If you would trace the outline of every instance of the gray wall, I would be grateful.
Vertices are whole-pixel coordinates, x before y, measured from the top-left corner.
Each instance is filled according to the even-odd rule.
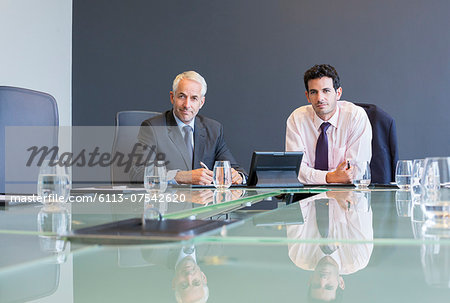
[[[327,0],[271,1],[267,0],[229,1],[208,0],[198,1],[95,0],[87,1],[73,0],[73,125],[113,125],[115,113],[120,110],[139,109],[162,111],[170,107],[169,94],[173,77],[181,71],[193,69],[201,73],[207,80],[209,89],[202,113],[223,123],[228,144],[238,160],[248,169],[252,150],[284,150],[285,119],[296,107],[306,104],[302,77],[305,70],[316,63],[329,63],[335,66],[340,74],[343,88],[343,100],[378,104],[396,119],[400,146],[400,158],[417,158],[429,155],[450,155],[450,126],[447,118],[450,108],[448,88],[450,83],[450,0],[387,0],[371,1],[349,0],[333,1]]]

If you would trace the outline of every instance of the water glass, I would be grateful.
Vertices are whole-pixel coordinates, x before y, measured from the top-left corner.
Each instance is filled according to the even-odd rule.
[[[227,189],[231,186],[232,182],[232,177],[231,166],[229,161],[216,161],[213,170],[213,180],[214,186],[218,189]]]
[[[399,160],[397,163],[396,169],[396,173],[395,177],[397,186],[401,189],[404,190],[409,190],[411,186],[412,170],[412,161],[410,160]]]
[[[37,193],[42,203],[45,204],[61,202],[66,202],[70,196],[70,192],[71,184],[68,169],[66,166],[60,166],[58,162],[50,160],[45,160],[42,164],[39,171],[37,186]]]
[[[359,162],[353,161],[350,163],[353,168],[353,183],[356,187],[357,189],[366,188],[370,185],[371,180],[370,163],[369,161],[363,161]]]
[[[156,161],[151,163],[145,167],[144,178],[144,186],[147,192],[157,192],[161,193],[165,191],[167,187],[167,173],[164,161]]]
[[[436,157],[432,158],[426,158],[423,171],[421,187],[422,192],[421,199],[423,209],[428,218],[433,219],[441,219],[450,217],[450,157]]]
[[[416,159],[413,161],[412,168],[412,191],[415,196],[420,196],[421,192],[421,181],[423,173],[425,163],[425,159]]]

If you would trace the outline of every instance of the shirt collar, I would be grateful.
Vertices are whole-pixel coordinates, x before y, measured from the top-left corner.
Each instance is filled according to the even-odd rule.
[[[319,130],[320,126],[325,122],[329,122],[334,128],[337,128],[337,124],[340,111],[339,102],[338,100],[336,106],[336,111],[331,118],[327,121],[322,120],[320,117],[319,118],[315,112],[314,113],[314,120],[313,122],[316,129]]]
[[[175,267],[176,268],[181,261],[185,258],[187,257],[191,257],[194,261],[196,263],[197,263],[196,259],[195,246],[194,249],[191,251],[186,251],[183,249],[181,249],[176,262]]]
[[[183,133],[183,127],[187,125],[191,126],[192,130],[193,131],[194,131],[195,119],[196,118],[192,119],[192,121],[190,123],[186,124],[179,119],[172,110],[172,113],[175,119],[179,129],[180,129],[181,133]]]
[[[326,254],[322,252],[322,250],[320,248],[318,249],[319,253],[320,257],[321,256],[319,260],[324,257],[327,256],[331,257],[336,263],[337,263],[339,272],[341,271],[342,265],[338,250],[339,250],[339,247],[329,255]]]

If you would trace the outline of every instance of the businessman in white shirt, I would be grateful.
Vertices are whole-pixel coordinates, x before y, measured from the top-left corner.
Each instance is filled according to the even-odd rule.
[[[293,111],[287,120],[286,137],[286,151],[300,151],[304,153],[299,175],[299,182],[306,184],[351,183],[353,176],[353,168],[348,164],[352,161],[362,162],[371,160],[371,149],[372,131],[370,122],[364,109],[347,101],[340,101],[342,90],[339,77],[334,67],[326,64],[314,66],[305,72],[304,79],[306,97],[310,105],[300,107]]]

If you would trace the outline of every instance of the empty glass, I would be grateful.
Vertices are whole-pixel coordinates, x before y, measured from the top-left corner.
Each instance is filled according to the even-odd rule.
[[[350,163],[353,168],[353,183],[358,189],[363,188],[367,188],[370,184],[371,180],[370,163],[371,162],[365,161],[359,162],[353,161]]]
[[[401,189],[404,190],[409,190],[411,186],[412,170],[412,161],[410,160],[399,160],[397,163],[396,169],[396,173],[395,177],[397,186]]]
[[[37,185],[37,193],[40,199],[43,204],[59,202],[66,202],[70,196],[70,192],[71,184],[69,175],[68,168],[64,166],[60,166],[57,161],[45,160],[40,167]]]
[[[213,170],[213,180],[214,186],[218,189],[228,189],[231,185],[232,181],[232,177],[231,166],[229,161],[216,161]]]
[[[167,187],[167,174],[165,165],[165,161],[155,161],[157,162],[152,162],[147,166],[145,167],[144,180],[144,186],[147,192],[161,193],[165,191]]]
[[[413,161],[412,168],[412,189],[413,195],[418,196],[420,196],[421,192],[421,180],[423,173],[425,161],[425,159],[417,159]]]

